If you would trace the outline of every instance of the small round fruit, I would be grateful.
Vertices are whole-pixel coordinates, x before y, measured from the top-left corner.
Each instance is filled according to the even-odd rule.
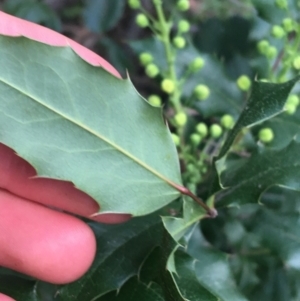
[[[128,0],[128,4],[131,9],[139,9],[141,6],[141,4],[139,0]]]
[[[259,136],[259,140],[264,143],[268,143],[272,141],[274,138],[274,134],[271,128],[264,128],[260,130],[258,136]]]
[[[161,87],[163,91],[169,94],[171,94],[175,89],[175,85],[173,80],[169,79],[165,78],[167,79],[164,79],[161,83]]]
[[[269,42],[266,40],[260,40],[262,41],[258,42],[257,47],[259,51],[261,54],[265,54],[270,45],[269,46]]]
[[[275,38],[279,38],[280,39],[284,37],[285,36],[285,32],[283,28],[282,27],[278,25],[274,25],[272,28],[272,34]]]
[[[177,113],[174,117],[174,120],[177,126],[181,127],[185,125],[187,121],[187,117],[186,113],[182,112]]]
[[[219,138],[222,134],[223,131],[220,125],[216,124],[212,124],[214,125],[211,125],[210,130],[210,135],[214,138]]]
[[[286,9],[288,6],[287,0],[276,0],[275,3],[278,8],[282,9]]]
[[[226,129],[232,129],[234,125],[234,119],[231,115],[227,114],[223,115],[220,121],[221,125]]]
[[[153,61],[153,57],[150,53],[144,52],[139,55],[139,59],[142,65],[146,66],[147,65]]]
[[[286,32],[288,33],[294,30],[295,29],[294,26],[294,21],[290,18],[284,18],[282,22],[283,27]]]
[[[159,107],[160,105],[161,107],[162,100],[161,102],[161,98],[157,95],[151,95],[148,97],[148,101],[151,105]]]
[[[298,106],[300,102],[299,98],[296,94],[293,94],[289,95],[289,96],[287,100],[287,104],[291,104],[295,106]]]
[[[141,13],[137,15],[135,20],[137,25],[142,28],[144,28],[148,26],[149,25],[149,21],[146,15],[142,13]]]
[[[190,23],[186,20],[180,20],[178,24],[178,28],[179,32],[184,33],[189,31],[190,29]]]
[[[196,58],[190,63],[189,68],[192,72],[195,72],[203,68],[205,64],[205,62],[203,58],[199,57]]]
[[[300,70],[300,56],[297,56],[293,61],[293,66],[296,70]]]
[[[145,70],[145,74],[146,73],[148,77],[152,78],[156,77],[159,73],[159,69],[155,64],[151,63],[147,65]]]
[[[287,114],[292,115],[296,112],[297,108],[297,106],[293,104],[289,103],[288,102],[285,106],[285,110]]]
[[[276,47],[272,46],[269,46],[265,53],[266,57],[270,59],[272,59],[276,57],[277,53],[278,52]]]
[[[179,11],[185,11],[189,9],[190,5],[189,1],[187,0],[178,0],[176,6]]]
[[[206,137],[208,133],[208,128],[206,124],[202,122],[198,124],[197,123],[196,130],[199,134],[200,134],[202,138]]]
[[[191,133],[190,139],[193,145],[198,146],[200,143],[202,139],[202,138],[199,134],[195,133],[193,133],[192,135]]]
[[[175,146],[179,146],[180,144],[180,140],[179,136],[173,133],[171,133],[171,136],[173,141],[175,145]]]
[[[243,91],[248,91],[250,89],[251,85],[251,81],[249,77],[245,75],[240,76],[237,80],[237,84],[239,88]]]
[[[173,43],[176,48],[180,49],[184,48],[186,44],[186,40],[182,37],[180,36],[178,36],[173,39]]]
[[[210,90],[206,85],[200,84],[195,87],[194,92],[196,96],[199,100],[205,100],[209,97],[210,93]]]

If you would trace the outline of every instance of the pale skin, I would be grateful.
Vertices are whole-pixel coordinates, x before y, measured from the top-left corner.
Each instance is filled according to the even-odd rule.
[[[66,213],[48,207],[52,206],[87,217],[99,211],[99,206],[93,199],[86,194],[78,190],[70,183],[50,179],[36,178],[35,169],[24,160],[18,156],[7,146],[0,144],[0,226],[5,231],[0,231],[0,266],[4,266],[48,282],[59,284],[69,283],[81,277],[90,267],[94,259],[96,248],[95,238],[91,229],[79,219]],[[118,223],[127,221],[130,217],[129,215],[110,214],[94,217],[95,220],[107,223]],[[13,300],[8,297],[0,294],[0,301]]]

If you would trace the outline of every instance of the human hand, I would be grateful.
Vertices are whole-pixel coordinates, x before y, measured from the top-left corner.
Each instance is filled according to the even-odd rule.
[[[16,155],[13,150],[0,143],[0,266],[4,266],[48,282],[60,284],[71,282],[79,278],[88,270],[94,258],[96,249],[96,242],[92,230],[83,222],[79,219],[61,211],[65,211],[90,218],[100,222],[111,223],[123,222],[129,219],[129,215],[110,214],[94,216],[99,210],[97,202],[83,192],[78,190],[69,182],[36,177],[36,173],[33,167],[24,160]],[[0,34],[15,36],[21,35],[56,46],[71,46],[82,58],[95,65],[100,65],[115,75],[119,76],[116,70],[100,57],[82,46],[50,30],[0,12]],[[0,301],[13,300],[0,293]]]

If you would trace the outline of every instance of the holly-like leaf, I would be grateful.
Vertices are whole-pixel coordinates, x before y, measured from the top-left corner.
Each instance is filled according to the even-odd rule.
[[[240,292],[237,287],[230,269],[227,256],[226,254],[219,251],[210,246],[204,238],[199,227],[196,227],[191,236],[188,237],[188,241],[187,253],[191,255],[194,259],[194,270],[199,283],[200,284],[221,301],[248,301]]]
[[[129,79],[123,80],[114,77],[103,68],[92,66],[78,57],[70,47],[60,48],[42,44],[22,37],[16,38],[0,36],[0,141],[14,149],[18,154],[32,164],[40,176],[72,181],[76,187],[92,196],[101,205],[101,212],[120,212],[135,215],[147,214],[167,204],[179,196],[176,185],[181,183],[177,154],[168,129],[164,123],[161,109],[150,105],[138,94]]]
[[[221,189],[224,185],[221,179],[218,180],[217,173],[219,177],[225,167],[226,156],[235,139],[243,128],[249,128],[273,117],[277,115],[283,111],[286,100],[291,90],[300,77],[299,76],[287,82],[279,84],[264,82],[259,82],[255,81],[253,84],[253,88],[249,99],[234,127],[228,134],[226,139],[218,155],[214,160],[215,176],[211,186],[211,194]]]
[[[198,204],[191,200],[186,198],[184,198],[183,205],[183,216],[181,217],[169,217],[171,216],[162,217],[163,222],[166,229],[175,240],[177,241],[185,234],[188,229],[189,228],[197,222],[199,221],[206,216],[206,213],[203,208],[198,205]]]
[[[249,160],[239,160],[236,164],[234,168],[228,168],[221,176],[223,185],[228,188],[221,192],[218,196],[217,206],[251,203],[258,202],[263,192],[269,188],[276,185],[286,187],[295,190],[300,190],[300,184],[298,180],[300,176],[300,160],[299,156],[300,148],[300,144],[294,141],[287,147],[280,150],[272,150],[266,149],[262,152],[258,152],[253,154]]]

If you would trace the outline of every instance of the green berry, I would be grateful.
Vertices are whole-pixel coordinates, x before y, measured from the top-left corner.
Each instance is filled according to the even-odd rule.
[[[231,115],[227,114],[223,115],[220,121],[221,125],[226,129],[232,129],[234,125],[234,119]]]
[[[176,146],[179,146],[180,144],[180,140],[179,136],[173,133],[171,133],[171,136],[173,141]]]
[[[210,90],[206,85],[200,84],[195,87],[194,92],[196,96],[199,100],[204,100],[208,98],[210,94]]]
[[[264,128],[260,130],[258,136],[260,141],[264,143],[268,143],[272,141],[274,138],[274,134],[271,128]]]
[[[169,94],[170,94],[175,90],[175,86],[174,82],[170,79],[164,79],[161,83],[161,87],[163,91]]]
[[[287,103],[285,106],[285,110],[287,114],[292,115],[296,112],[297,108],[297,106],[291,103]]]
[[[193,173],[197,172],[197,169],[195,165],[191,163],[188,163],[186,167],[186,169],[189,173],[193,174]]]
[[[141,7],[141,4],[139,0],[128,0],[128,4],[131,9],[137,9]]]
[[[148,77],[152,78],[156,77],[159,73],[159,69],[155,64],[151,63],[147,65],[145,71]]]
[[[146,15],[142,13],[141,13],[137,15],[135,20],[137,25],[140,27],[144,28],[148,26],[149,25],[149,21]]]
[[[180,49],[184,48],[186,44],[186,40],[182,37],[180,36],[178,36],[173,39],[173,43],[175,47]]]
[[[288,6],[287,0],[276,0],[275,3],[276,4],[278,8],[282,9],[286,9]]]
[[[239,88],[243,91],[248,91],[250,89],[251,85],[251,81],[249,77],[245,75],[240,76],[237,80],[237,84]]]
[[[180,33],[184,33],[189,31],[190,29],[190,23],[186,20],[180,20],[178,24],[178,29]]]
[[[296,70],[300,70],[300,56],[297,56],[293,61],[293,66]]]
[[[174,120],[177,126],[181,127],[185,125],[187,121],[187,116],[184,112],[180,112],[178,113],[174,116]]]
[[[288,33],[294,30],[294,23],[292,19],[290,18],[284,18],[282,22],[283,27],[286,32]]]
[[[222,134],[223,131],[220,125],[216,124],[212,124],[214,125],[211,125],[210,130],[210,135],[214,138],[219,138]]]
[[[197,123],[196,130],[203,138],[207,136],[208,132],[208,129],[206,124],[202,122],[198,124]]]
[[[280,39],[284,37],[285,36],[285,32],[283,28],[282,27],[278,25],[274,25],[272,28],[272,34],[275,38],[279,38]]]
[[[261,54],[265,54],[269,47],[270,46],[268,41],[266,40],[261,40],[257,45],[257,47],[259,51]]]
[[[178,0],[176,6],[179,11],[185,11],[189,9],[190,5],[189,1],[187,0]]]
[[[190,138],[193,145],[198,146],[200,143],[202,139],[203,138],[199,135],[200,134],[195,133],[191,134]]]
[[[289,96],[287,100],[287,104],[291,104],[295,106],[298,106],[300,102],[299,97],[297,95],[293,94],[289,95]]]
[[[196,58],[190,63],[189,68],[192,72],[195,72],[203,68],[205,64],[205,62],[203,58],[199,57]]]
[[[157,95],[151,95],[148,97],[148,101],[151,105],[159,107],[160,105],[161,107],[162,100],[161,102],[161,98]]]
[[[266,57],[270,59],[274,59],[272,58],[276,57],[277,53],[277,51],[276,47],[272,46],[269,46],[265,53]]]
[[[150,53],[144,52],[139,55],[139,59],[142,65],[146,66],[147,65],[153,61],[153,57]]]

